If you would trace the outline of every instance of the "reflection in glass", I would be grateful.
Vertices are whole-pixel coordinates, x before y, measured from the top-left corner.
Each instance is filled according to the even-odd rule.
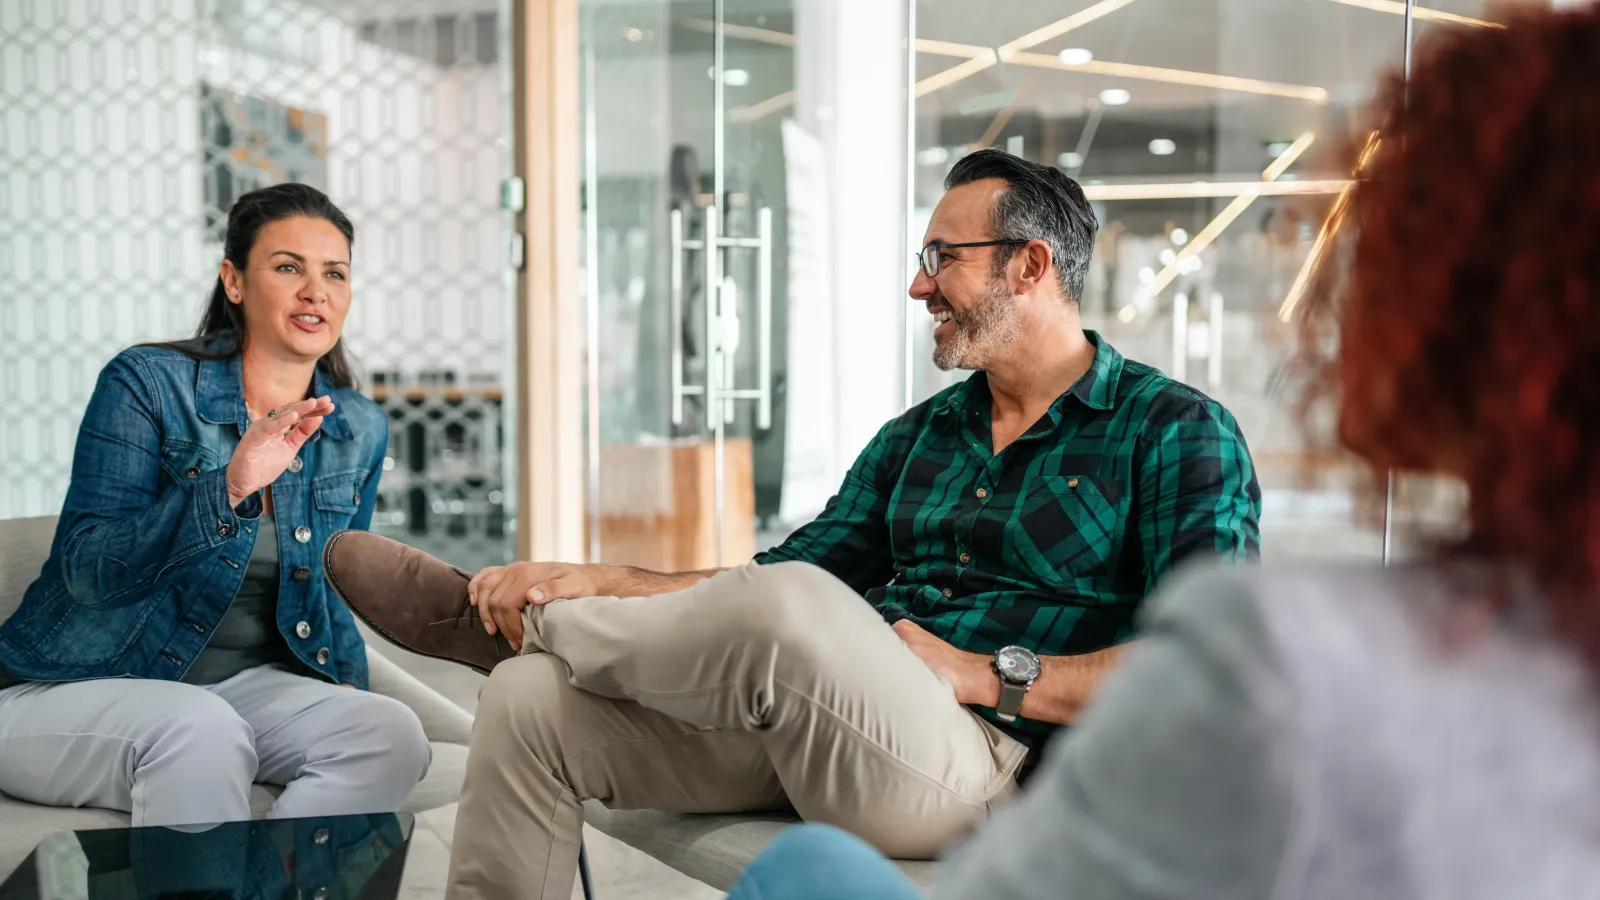
[[[1264,552],[1377,557],[1382,536],[1358,526],[1352,490],[1356,474],[1344,461],[1312,455],[1302,446],[1292,409],[1293,388],[1286,365],[1295,334],[1281,312],[1348,178],[1341,151],[1364,140],[1363,109],[1379,76],[1404,61],[1404,20],[1361,0],[1223,0],[1199,5],[1185,0],[1079,0],[1073,3],[1020,2],[980,7],[951,0],[919,0],[917,7],[915,201],[909,236],[915,251],[950,166],[974,148],[995,146],[1063,169],[1082,183],[1100,218],[1101,234],[1081,306],[1085,327],[1098,330],[1126,355],[1153,365],[1218,399],[1235,413],[1251,443],[1264,491]],[[939,372],[928,362],[932,336],[924,314],[912,309],[917,401],[963,375]]]

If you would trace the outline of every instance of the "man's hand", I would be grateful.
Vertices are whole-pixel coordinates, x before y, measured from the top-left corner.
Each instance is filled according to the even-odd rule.
[[[555,600],[600,595],[606,566],[524,562],[483,569],[468,582],[469,601],[477,608],[488,634],[502,633],[513,648],[521,649],[523,636],[522,609],[530,603],[542,605]]]
[[[951,684],[959,703],[992,706],[998,702],[999,692],[998,676],[994,674],[989,656],[962,650],[936,637],[909,619],[901,619],[892,624],[892,628],[912,652],[924,662],[931,670]]]

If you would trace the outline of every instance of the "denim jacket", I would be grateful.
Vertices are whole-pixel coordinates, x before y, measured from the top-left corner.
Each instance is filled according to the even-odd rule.
[[[205,362],[171,349],[140,347],[122,352],[103,369],[81,424],[69,487],[48,560],[15,614],[0,627],[0,670],[25,681],[58,682],[113,677],[179,680],[204,647],[240,588],[257,538],[276,540],[280,557],[277,628],[305,670],[327,680],[367,688],[366,649],[350,612],[325,581],[319,556],[326,539],[341,528],[369,528],[388,438],[387,417],[375,403],[352,390],[331,388],[318,371],[314,392],[331,396],[336,408],[272,487],[277,534],[257,534],[264,498],[255,494],[234,510],[229,504],[225,469],[249,422],[243,395],[241,357]]]

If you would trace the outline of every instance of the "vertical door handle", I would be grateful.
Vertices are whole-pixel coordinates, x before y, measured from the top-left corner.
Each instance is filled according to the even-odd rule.
[[[758,369],[757,428],[764,430],[771,428],[774,386],[773,379],[772,262],[773,251],[772,212],[771,207],[762,207],[758,214],[757,316],[758,320]]]
[[[681,209],[673,209],[670,214],[669,230],[670,308],[669,326],[671,397],[671,420],[674,426],[682,425],[684,417],[684,352],[682,344],[684,335],[683,320],[683,255],[685,251],[683,236],[683,217]]]
[[[705,403],[707,424],[715,422],[715,417],[723,415],[722,402],[725,362],[720,331],[721,268],[720,263],[721,246],[719,209],[714,203],[705,207],[702,245],[704,258],[704,345],[706,362]]]

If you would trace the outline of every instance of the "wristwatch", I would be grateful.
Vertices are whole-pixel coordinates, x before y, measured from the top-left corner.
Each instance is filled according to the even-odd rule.
[[[1005,646],[994,653],[992,665],[1000,680],[1001,690],[999,701],[995,708],[999,720],[1008,724],[1017,720],[1025,694],[1041,673],[1041,664],[1037,656],[1031,651],[1018,646]]]

